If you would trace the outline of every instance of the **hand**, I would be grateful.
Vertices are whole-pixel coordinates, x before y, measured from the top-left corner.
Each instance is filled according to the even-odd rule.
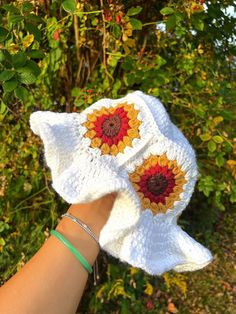
[[[116,192],[109,194],[107,194],[100,198],[88,203],[74,204],[69,207],[68,212],[74,216],[80,219],[86,224],[87,224],[94,233],[99,237],[100,232],[103,227],[105,224],[108,218],[117,194]]]

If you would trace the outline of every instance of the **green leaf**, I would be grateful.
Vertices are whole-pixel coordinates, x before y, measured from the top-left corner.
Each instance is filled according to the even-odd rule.
[[[34,73],[36,77],[40,74],[41,71],[39,67],[36,62],[33,61],[33,60],[29,60],[27,61],[25,66],[26,66],[31,69],[32,73]]]
[[[17,8],[12,4],[6,4],[1,6],[5,11],[17,14],[21,13],[20,12],[18,8]]]
[[[220,155],[219,153],[215,159],[216,163],[216,164],[218,167],[222,167],[225,163],[226,160],[225,159],[223,156],[225,154],[220,153]]]
[[[224,141],[222,137],[217,135],[216,136],[212,136],[214,137],[212,138],[215,143],[222,143]]]
[[[134,30],[142,30],[142,22],[140,20],[133,18],[132,19],[131,17],[130,22]]]
[[[0,50],[1,58],[2,61],[7,61],[8,64],[11,64],[12,62],[12,56],[6,49],[4,50]]]
[[[33,5],[28,1],[27,1],[23,3],[22,7],[22,11],[25,12],[29,12],[33,10]]]
[[[24,20],[24,16],[18,15],[10,15],[9,20],[10,23],[15,24],[19,23]]]
[[[207,198],[210,194],[210,192],[214,191],[215,187],[215,184],[212,177],[210,176],[205,176],[207,177],[200,178],[200,179],[198,183],[198,187],[199,191],[203,192],[206,197],[207,195]]]
[[[79,98],[75,100],[74,103],[76,107],[80,107],[84,105],[86,103],[82,100],[84,99]]]
[[[175,15],[170,15],[172,16],[169,16],[166,22],[166,27],[168,31],[172,30],[176,25],[176,19]]]
[[[34,24],[38,24],[36,25],[41,24],[44,22],[42,18],[43,17],[38,16],[40,15],[36,15],[33,13],[31,13],[27,15],[27,22],[33,23]]]
[[[18,86],[20,87],[16,88],[14,92],[15,92],[15,96],[21,100],[22,101],[26,101],[28,97],[29,94],[27,89],[22,86]]]
[[[170,15],[174,13],[175,12],[173,8],[169,7],[164,7],[164,8],[160,10],[160,13],[163,15]]]
[[[71,92],[72,97],[77,97],[81,95],[81,89],[77,87],[74,87]]]
[[[203,31],[204,29],[204,23],[202,19],[198,18],[193,18],[193,25],[196,30]]]
[[[32,84],[36,81],[38,74],[38,70],[36,70],[32,64],[33,61],[32,60],[27,62],[26,66],[19,69],[17,69],[17,71],[19,74],[19,78],[20,82],[25,84],[27,85]]]
[[[27,60],[25,53],[20,51],[21,52],[16,53],[12,59],[12,64],[13,64],[15,68],[22,67],[24,66]]]
[[[7,111],[7,107],[3,101],[1,101],[0,108],[0,114],[3,115],[5,115],[3,114]]]
[[[159,55],[158,55],[155,60],[155,63],[158,65],[154,68],[158,69],[163,65],[164,65],[168,62],[166,60]]]
[[[0,240],[0,244],[1,246],[5,246],[6,243],[3,237],[1,237]]]
[[[3,51],[0,50],[0,62],[3,62],[5,60],[5,56],[3,52]]]
[[[133,16],[138,14],[142,11],[142,7],[138,6],[136,7],[132,7],[128,10],[127,15],[129,16]]]
[[[25,26],[26,30],[30,33],[33,34],[36,40],[39,41],[41,40],[41,33],[39,29],[33,24],[29,23],[26,23]]]
[[[120,54],[115,54],[117,55],[110,55],[108,59],[108,63],[111,67],[115,68],[121,57],[121,56],[118,55]]]
[[[133,59],[129,56],[128,56],[123,59],[123,63],[121,65],[122,69],[124,69],[126,71],[130,71],[134,69],[135,67],[135,65]]]
[[[23,72],[20,73],[19,78],[20,82],[25,84],[28,85],[32,84],[36,81],[36,77],[30,70],[26,68]]]
[[[117,81],[113,84],[112,91],[112,96],[113,98],[117,98],[118,94],[118,92],[120,89],[122,85],[121,81],[118,79],[115,80]]]
[[[214,141],[210,140],[208,143],[208,149],[210,152],[214,152],[216,149],[216,145]]]
[[[0,221],[0,233],[4,231],[4,230],[8,230],[10,228],[9,224],[6,223],[2,221]]]
[[[200,135],[201,140],[204,141],[209,141],[211,138],[212,137],[210,133],[207,133]]]
[[[4,92],[10,92],[14,90],[17,86],[18,85],[18,81],[15,79],[11,79],[13,80],[9,80],[5,82],[2,84]]]
[[[76,7],[75,2],[74,0],[66,0],[62,2],[62,6],[65,11],[69,13],[74,13]]]
[[[236,185],[233,185],[232,188],[230,199],[231,204],[232,203],[235,203],[236,201]]]
[[[15,72],[11,70],[4,70],[4,71],[0,73],[0,81],[7,81],[11,79],[15,74]]]
[[[27,56],[34,59],[43,59],[45,55],[44,55],[43,51],[39,50],[31,50],[27,52]]]
[[[121,27],[117,24],[114,24],[113,29],[113,33],[116,39],[119,39],[122,33],[121,31]]]
[[[6,38],[7,37],[9,32],[8,31],[8,30],[3,27],[0,27],[0,42],[3,42]]]

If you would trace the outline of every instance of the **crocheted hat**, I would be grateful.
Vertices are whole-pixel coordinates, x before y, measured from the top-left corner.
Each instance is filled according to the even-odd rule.
[[[177,224],[177,218],[189,203],[198,175],[194,150],[179,129],[171,122],[167,113],[160,101],[137,90],[121,99],[101,99],[80,113],[65,114],[65,113],[40,112],[32,113],[30,121],[32,130],[42,138],[44,143],[46,160],[52,172],[53,186],[58,193],[69,203],[86,202],[113,191],[119,192],[107,223],[101,231],[99,240],[100,244],[107,252],[134,266],[139,267],[152,274],[161,274],[165,271],[172,269],[179,271],[199,269],[208,264],[212,259],[211,253],[184,232]]]

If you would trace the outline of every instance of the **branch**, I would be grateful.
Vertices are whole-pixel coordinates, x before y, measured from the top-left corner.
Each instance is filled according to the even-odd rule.
[[[109,83],[110,83],[109,78],[113,81],[112,82],[114,81],[113,77],[112,77],[107,68],[107,64],[106,51],[106,27],[105,20],[104,9],[104,5],[103,0],[100,0],[101,7],[102,11],[103,29],[103,40],[102,44],[103,48],[103,62],[105,70],[105,72],[108,78]]]

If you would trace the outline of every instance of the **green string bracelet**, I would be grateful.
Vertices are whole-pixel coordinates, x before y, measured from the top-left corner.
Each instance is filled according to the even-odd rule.
[[[92,268],[85,258],[81,255],[69,241],[61,234],[57,231],[56,230],[52,230],[51,229],[50,234],[53,235],[63,243],[75,256],[86,270],[91,274],[93,272]]]

